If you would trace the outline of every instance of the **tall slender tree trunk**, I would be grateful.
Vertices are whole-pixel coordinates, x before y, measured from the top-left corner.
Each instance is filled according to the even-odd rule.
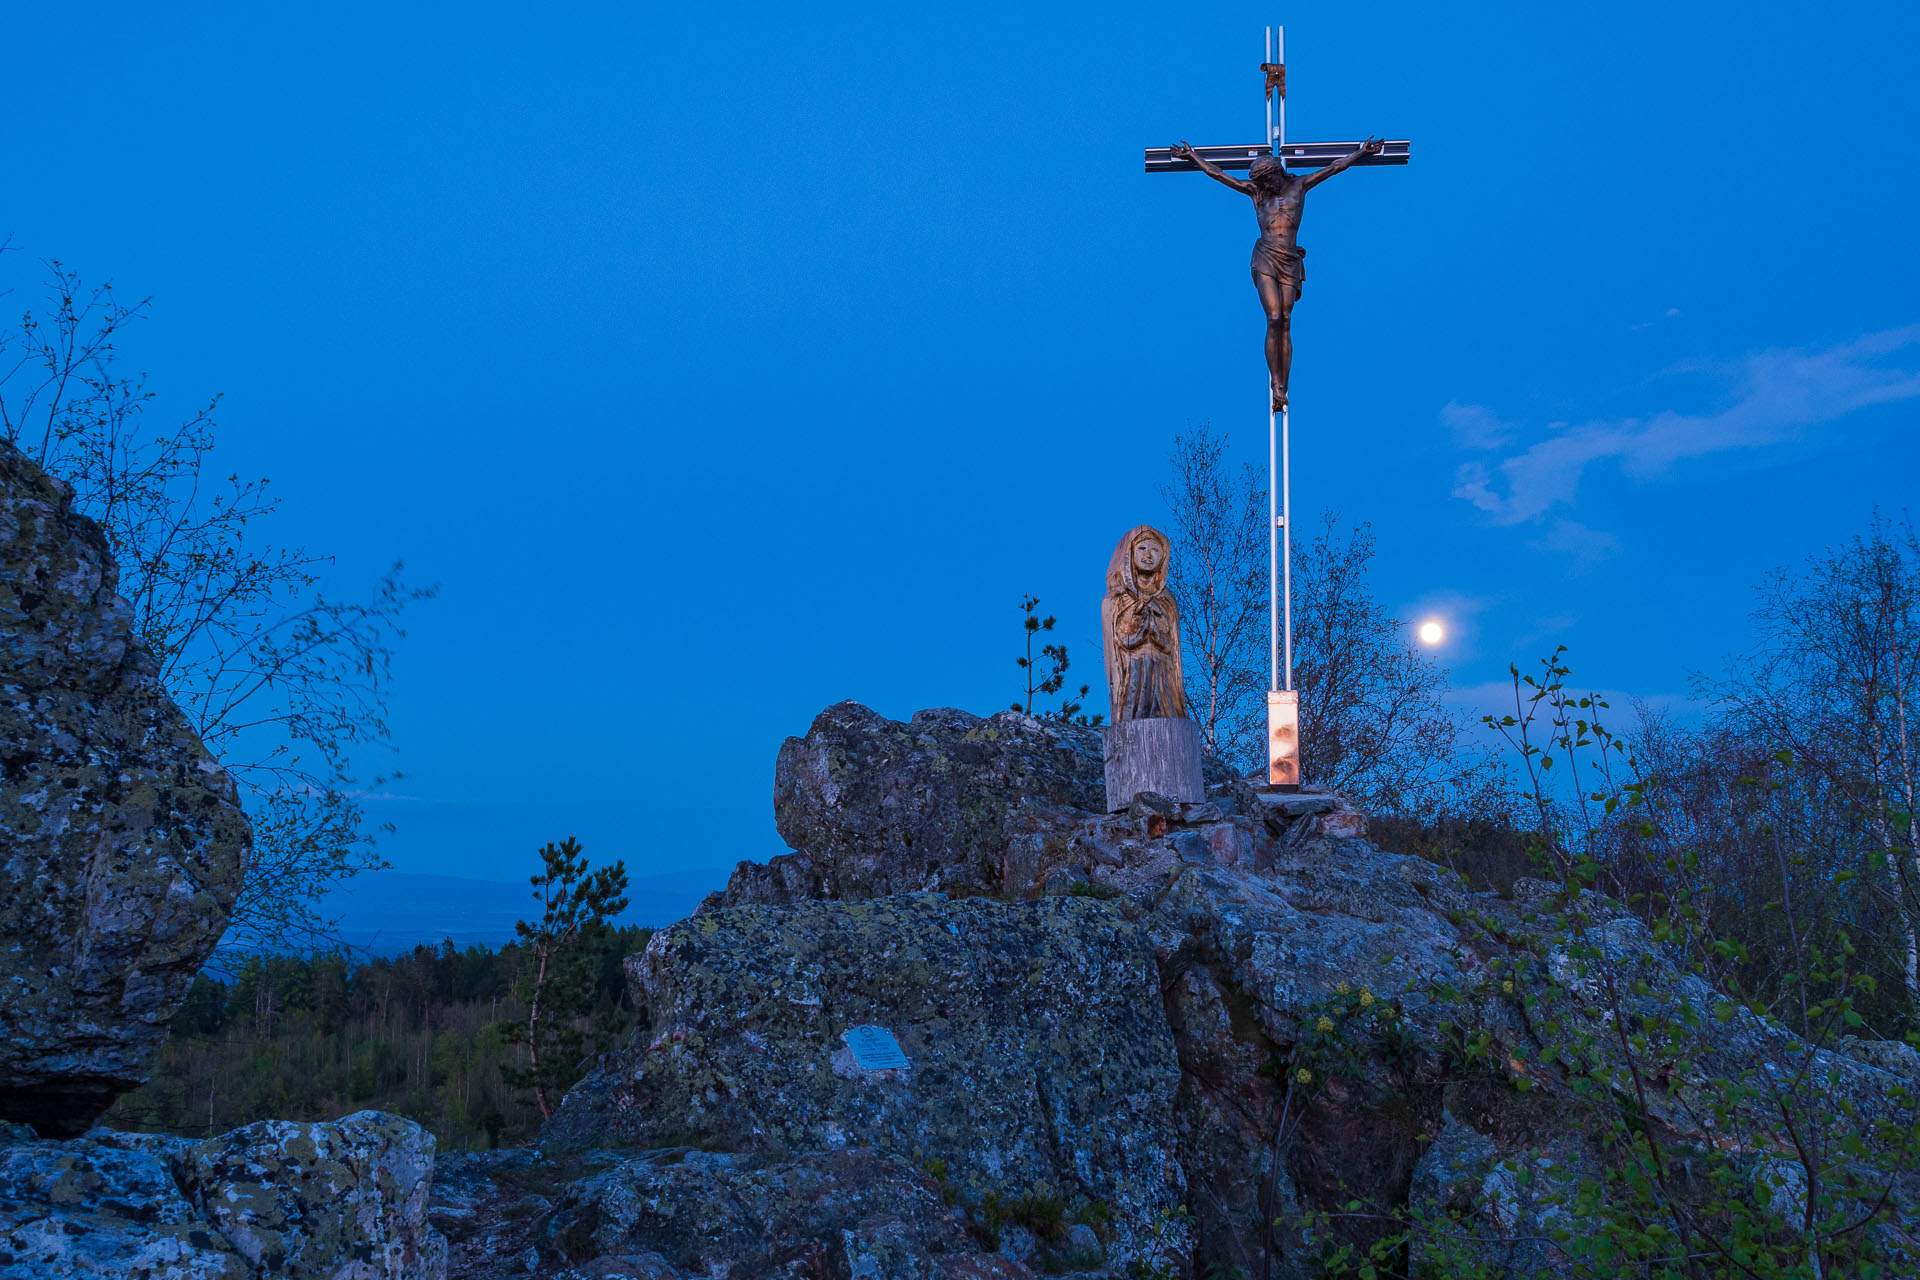
[[[1892,655],[1892,683],[1895,756],[1899,771],[1901,808],[1907,817],[1905,850],[1897,852],[1889,849],[1889,857],[1901,859],[1902,898],[1900,908],[1906,943],[1905,979],[1911,1007],[1920,1009],[1920,937],[1914,918],[1916,899],[1916,879],[1920,877],[1920,813],[1916,813],[1916,785],[1908,722],[1908,709],[1905,694],[1905,657],[1900,646],[1901,636],[1896,632]]]
[[[541,1001],[550,953],[549,947],[544,942],[538,950],[538,966],[529,1004],[528,1044],[529,1068],[537,1106],[544,1120],[551,1120],[552,1112],[541,1071],[539,1050],[540,1046],[539,1031]]]
[[[1914,859],[1895,837],[1889,817],[1891,795],[1886,776],[1886,759],[1879,733],[1870,726],[1866,748],[1871,757],[1871,803],[1874,810],[1872,822],[1879,843],[1893,873],[1895,905],[1903,942],[1902,979],[1911,1007],[1920,1010],[1920,925],[1915,918],[1915,904],[1920,901],[1920,886],[1916,885]]]

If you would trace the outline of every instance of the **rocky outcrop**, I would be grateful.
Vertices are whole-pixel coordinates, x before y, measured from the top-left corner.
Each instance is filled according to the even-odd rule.
[[[425,1223],[434,1139],[410,1120],[364,1111],[335,1123],[264,1122],[206,1141],[98,1130],[77,1141],[36,1141],[17,1131],[0,1148],[0,1280],[445,1280],[446,1242]]]
[[[659,1153],[568,1184],[543,1232],[543,1243],[554,1258],[674,1271],[684,1275],[777,1273],[794,1265],[827,1273],[894,1275],[913,1269],[930,1275],[941,1262],[980,1254],[958,1216],[944,1204],[933,1181],[903,1162],[867,1149],[815,1153],[782,1163],[696,1151]]]
[[[0,848],[0,1119],[27,1122],[46,1135],[80,1134],[120,1094],[144,1081],[173,1012],[226,926],[247,855],[250,833],[230,777],[208,753],[159,683],[157,662],[131,635],[131,608],[115,594],[117,571],[100,528],[73,510],[70,493],[7,444],[0,445]]]
[[[648,1011],[649,1033],[573,1090],[544,1136],[548,1148],[608,1145],[643,1148],[689,1143],[704,1149],[761,1155],[868,1148],[900,1157],[909,1169],[932,1170],[955,1203],[976,1206],[1043,1196],[1104,1222],[1106,1251],[1116,1264],[1167,1265],[1188,1243],[1166,1224],[1186,1198],[1174,1148],[1174,1102],[1181,1075],[1164,1015],[1152,941],[1107,901],[1072,896],[1012,904],[920,894],[849,903],[813,902],[782,908],[734,908],[700,916],[657,934],[645,953],[628,960],[630,988]],[[885,1028],[905,1055],[900,1068],[864,1067],[843,1036],[863,1025]]]
[[[1776,1121],[1797,1106],[1794,1140],[1821,1147],[1826,1189],[1853,1180],[1828,1220],[1888,1275],[1912,1271],[1920,1212],[1920,1053],[1850,1036],[1819,1050],[1721,996],[1615,902],[1524,879],[1505,898],[1470,893],[1451,871],[1368,844],[1364,818],[1331,794],[1270,795],[1217,775],[1200,803],[1143,794],[1121,814],[1102,813],[1083,730],[1016,717],[929,712],[902,726],[843,704],[783,751],[778,814],[796,850],[772,869],[745,868],[696,917],[658,933],[625,967],[641,1030],[569,1093],[537,1149],[456,1155],[432,1171],[431,1141],[405,1122],[368,1114],[330,1125],[264,1123],[209,1142],[99,1133],[57,1144],[0,1121],[0,1277],[582,1280],[586,1279],[1027,1280],[1033,1276],[1306,1279],[1377,1249],[1384,1274],[1557,1275],[1606,1222],[1603,1186],[1655,1135],[1677,1161],[1661,1196],[1696,1202],[1757,1240],[1775,1232],[1793,1254],[1816,1189]]]
[[[570,1095],[548,1137],[552,1157],[591,1142],[635,1149],[684,1143],[762,1167],[832,1151],[870,1150],[929,1171],[977,1236],[987,1223],[1008,1266],[1162,1269],[1162,1274],[1309,1277],[1327,1250],[1365,1251],[1414,1219],[1439,1220],[1441,1232],[1388,1250],[1412,1270],[1459,1263],[1514,1275],[1552,1274],[1564,1261],[1575,1187],[1623,1159],[1601,1115],[1639,1115],[1679,1151],[1733,1152],[1760,1205],[1805,1204],[1765,1113],[1779,1102],[1753,1080],[1820,1079],[1822,1138],[1888,1190],[1873,1248],[1898,1259],[1920,1208],[1920,1184],[1876,1142],[1913,1124],[1920,1057],[1886,1043],[1850,1042],[1820,1052],[1726,1002],[1616,904],[1523,880],[1509,899],[1470,893],[1451,871],[1368,844],[1364,818],[1334,795],[1270,795],[1216,774],[1203,804],[1143,795],[1125,813],[1104,814],[1092,733],[1006,714],[984,719],[938,710],[899,725],[843,703],[782,750],[775,811],[794,852],[763,868],[743,866],[695,919],[660,933],[627,973],[645,1028]],[[1025,1178],[1114,1209],[1076,1224],[1099,1262],[1022,1251],[1032,1235],[1002,1212]],[[904,1073],[858,1071],[838,1033],[865,1020],[894,1029],[911,1065]],[[628,1249],[628,1229],[591,1227],[520,1275],[560,1276],[599,1249]],[[1680,1028],[1642,1037],[1635,1066],[1649,1074],[1639,1100],[1596,974],[1617,984],[1626,1026]],[[691,1274],[712,1257],[667,1254],[647,1243],[662,1270],[618,1274]],[[1594,1088],[1623,1099],[1614,1113],[1595,1109]],[[831,1255],[834,1275],[858,1275],[848,1254]],[[562,1196],[533,1212],[560,1223]],[[1154,1153],[1177,1165],[1155,1182]],[[769,1259],[733,1274],[771,1275]]]

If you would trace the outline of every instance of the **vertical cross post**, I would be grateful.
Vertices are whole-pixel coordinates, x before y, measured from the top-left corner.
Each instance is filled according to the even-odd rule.
[[[1271,386],[1263,379],[1263,397],[1269,405],[1270,602],[1270,687],[1268,695],[1267,756],[1269,785],[1296,790],[1301,781],[1298,693],[1293,688],[1291,601],[1290,434],[1289,410],[1271,408]],[[1269,72],[1266,93],[1268,142],[1275,157],[1282,156],[1285,144],[1284,26],[1267,28],[1267,65],[1280,67],[1278,79]]]
[[[1277,471],[1277,440],[1271,408],[1269,414],[1269,495],[1270,587],[1270,692],[1281,690],[1282,685],[1280,675],[1279,595],[1280,591],[1279,542],[1280,514],[1276,487]],[[1266,92],[1266,137],[1273,154],[1279,157],[1284,139],[1284,115],[1277,125],[1273,84],[1269,76]],[[1275,29],[1269,26],[1266,30],[1266,57],[1264,66],[1278,65],[1275,58]],[[1284,27],[1280,31],[1280,48],[1284,50]],[[1284,94],[1279,108],[1284,113]]]

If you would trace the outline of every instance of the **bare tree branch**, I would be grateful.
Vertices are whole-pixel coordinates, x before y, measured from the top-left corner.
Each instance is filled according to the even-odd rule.
[[[221,479],[211,468],[217,398],[177,425],[155,427],[147,414],[155,399],[142,379],[119,374],[117,340],[127,325],[148,315],[147,301],[124,306],[106,284],[90,288],[56,260],[46,267],[46,306],[0,332],[0,434],[74,489],[75,506],[100,523],[118,566],[117,590],[132,608],[134,631],[159,661],[162,681],[213,752],[237,779],[256,839],[226,943],[244,949],[307,949],[329,940],[331,925],[318,911],[326,890],[341,878],[382,865],[367,827],[354,762],[361,748],[387,744],[386,684],[403,609],[432,592],[403,585],[397,564],[366,603],[341,603],[318,592],[319,574],[332,561],[321,555],[261,541],[259,524],[278,509],[265,480]]]

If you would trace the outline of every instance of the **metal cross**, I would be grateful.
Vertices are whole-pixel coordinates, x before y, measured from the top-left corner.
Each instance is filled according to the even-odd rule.
[[[1265,396],[1269,404],[1270,686],[1268,697],[1268,784],[1283,790],[1297,790],[1301,782],[1298,695],[1293,686],[1291,592],[1290,451],[1289,408],[1271,409],[1272,396]],[[1245,170],[1264,154],[1279,157],[1289,169],[1320,168],[1359,149],[1360,142],[1288,143],[1285,137],[1285,94],[1284,27],[1268,27],[1266,34],[1266,60],[1262,63],[1266,92],[1266,143],[1241,146],[1204,146],[1192,148],[1195,154],[1223,170]],[[1168,148],[1150,148],[1145,151],[1145,172],[1200,172],[1199,166]],[[1377,153],[1352,160],[1353,165],[1404,165],[1410,161],[1410,140],[1388,140]]]

